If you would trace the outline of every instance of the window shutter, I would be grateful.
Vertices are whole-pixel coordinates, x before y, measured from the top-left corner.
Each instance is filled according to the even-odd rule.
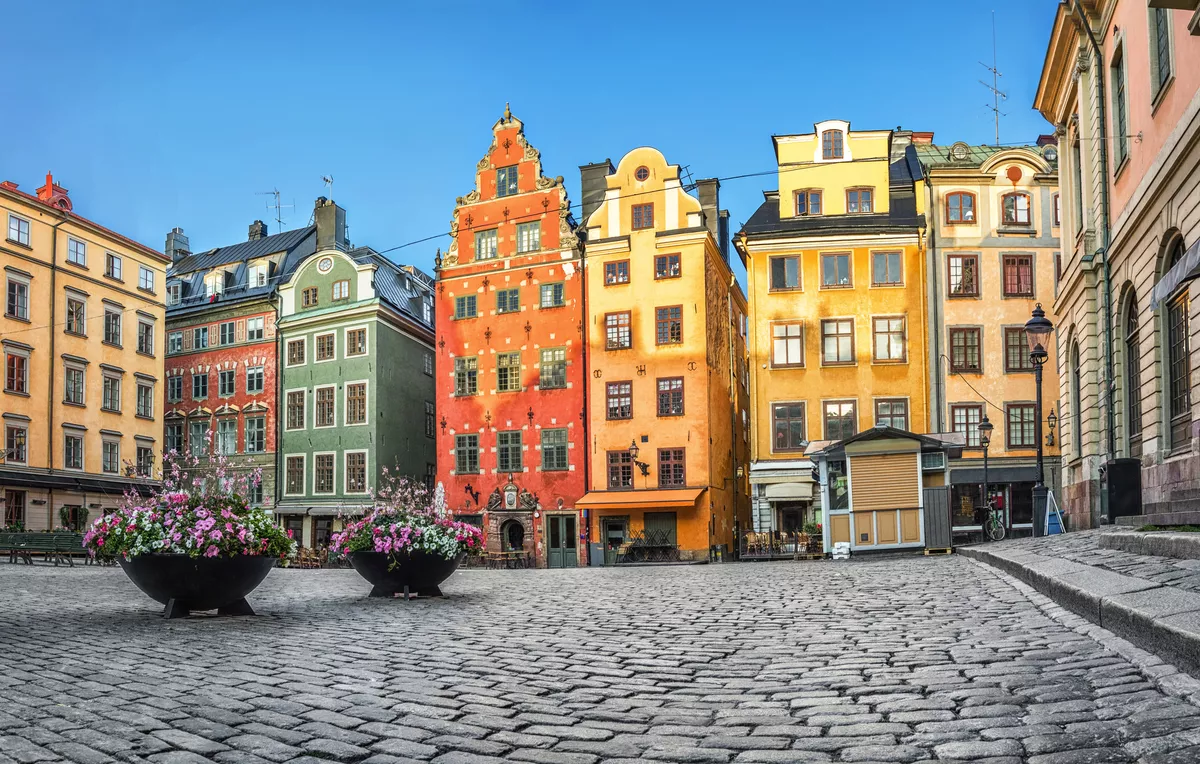
[[[267,338],[273,338],[276,336],[275,325],[275,318],[273,314],[267,314],[264,318],[264,336]]]
[[[246,321],[243,319],[236,321],[236,342],[244,342],[246,338]]]
[[[190,328],[183,330],[183,350],[191,350],[193,346],[193,330]]]

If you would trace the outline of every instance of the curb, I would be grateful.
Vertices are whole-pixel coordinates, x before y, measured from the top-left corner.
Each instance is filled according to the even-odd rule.
[[[1200,533],[1188,532],[1151,532],[1116,531],[1102,534],[1098,539],[1100,548],[1119,550],[1136,554],[1184,559],[1200,559]]]
[[[1062,607],[1152,653],[1174,664],[1194,677],[1200,678],[1200,594],[1083,564],[1016,550],[992,551],[973,547],[955,550],[965,557],[997,568],[1045,595]]]

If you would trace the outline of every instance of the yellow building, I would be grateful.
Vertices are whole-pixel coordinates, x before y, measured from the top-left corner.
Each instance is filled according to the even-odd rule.
[[[841,441],[877,424],[917,433],[930,431],[926,269],[923,241],[925,224],[922,182],[910,131],[851,131],[849,122],[832,120],[816,124],[813,133],[774,136],[779,183],[734,239],[747,264],[749,305],[754,321],[749,344],[753,409],[751,433],[751,482],[754,530],[795,532],[808,522],[828,520],[829,507],[822,508],[812,481],[812,463],[804,454],[811,441]],[[875,548],[918,544],[921,540],[896,529],[855,536],[854,544]],[[832,535],[825,521],[825,542],[850,541],[844,523]]]
[[[5,526],[39,530],[61,527],[79,528],[119,502],[126,489],[145,485],[147,475],[156,474],[161,447],[164,302],[166,256],[75,214],[67,192],[47,175],[46,184],[30,195],[11,182],[0,183],[0,217],[6,230],[0,246],[4,271],[6,301],[0,332],[6,368],[2,410],[5,440],[0,474]]]
[[[610,565],[625,542],[641,540],[652,544],[644,553],[653,560],[663,546],[677,547],[683,559],[704,559],[715,549],[731,550],[737,529],[746,527],[749,506],[745,473],[748,445],[742,424],[748,417],[745,353],[746,303],[731,273],[725,239],[727,217],[718,204],[718,184],[714,179],[698,181],[698,199],[685,192],[677,165],[670,165],[658,150],[643,147],[629,152],[615,169],[607,162],[582,168],[586,242],[585,255],[588,357],[589,493],[577,504],[587,512],[590,538],[604,548],[603,560]]]
[[[1024,327],[1039,302],[1055,325],[1059,321],[1051,312],[1058,286],[1061,205],[1057,185],[1057,149],[1052,136],[1045,136],[1038,145],[1002,148],[961,143],[934,146],[932,133],[913,136],[927,186],[929,286],[933,293],[929,357],[936,360],[930,407],[934,431],[959,433],[966,439],[963,457],[950,462],[952,523],[957,534],[981,535],[983,496],[983,453],[977,426],[985,414],[994,428],[988,453],[988,483],[1011,531],[1020,534],[1032,533],[1033,487],[1037,480],[1036,455],[1035,383]],[[1057,410],[1058,357],[1052,342],[1043,370],[1044,438],[1049,431],[1049,412]],[[1044,444],[1046,468],[1045,485],[1058,490],[1058,432],[1051,445]]]

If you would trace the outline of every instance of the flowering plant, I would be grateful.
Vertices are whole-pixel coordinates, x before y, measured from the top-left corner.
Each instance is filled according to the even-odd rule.
[[[231,466],[225,456],[210,454],[205,465],[194,455],[181,456],[170,451],[164,458],[163,483],[146,497],[129,492],[116,510],[97,519],[84,536],[84,548],[94,557],[129,559],[144,554],[184,554],[194,557],[252,555],[275,556],[286,562],[296,553],[296,542],[260,508],[252,507],[249,499],[252,489],[261,483],[261,469],[239,471]]]
[[[373,493],[371,504],[364,517],[347,521],[344,529],[332,536],[331,547],[341,553],[364,551],[390,554],[420,550],[452,560],[462,554],[480,554],[483,549],[483,533],[479,527],[453,520],[447,513],[441,487],[432,496],[423,484],[405,477],[392,476],[385,467],[381,487]]]

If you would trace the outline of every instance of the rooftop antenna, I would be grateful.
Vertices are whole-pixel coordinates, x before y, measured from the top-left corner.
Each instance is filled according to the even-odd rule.
[[[995,144],[998,148],[1000,144],[1000,117],[1008,115],[1000,111],[999,106],[1000,100],[1007,100],[1007,94],[998,89],[998,81],[1002,74],[998,71],[997,64],[996,30],[995,23],[995,12],[993,9],[992,15],[993,49],[993,63],[990,67],[982,62],[978,62],[993,75],[991,85],[982,80],[978,81],[993,94],[993,104],[989,106],[985,104],[986,109],[993,111],[995,120]]]
[[[323,174],[322,180],[326,187],[327,191],[327,198],[333,201],[333,185],[334,179],[332,175],[324,176]]]
[[[275,220],[278,228],[277,233],[283,232],[284,221],[282,218],[282,209],[289,208],[294,210],[294,204],[281,204],[281,194],[276,187],[272,191],[264,192],[257,192],[256,195],[264,195],[273,196],[274,200],[273,204],[269,201],[265,204],[269,211],[273,206],[275,213]]]

